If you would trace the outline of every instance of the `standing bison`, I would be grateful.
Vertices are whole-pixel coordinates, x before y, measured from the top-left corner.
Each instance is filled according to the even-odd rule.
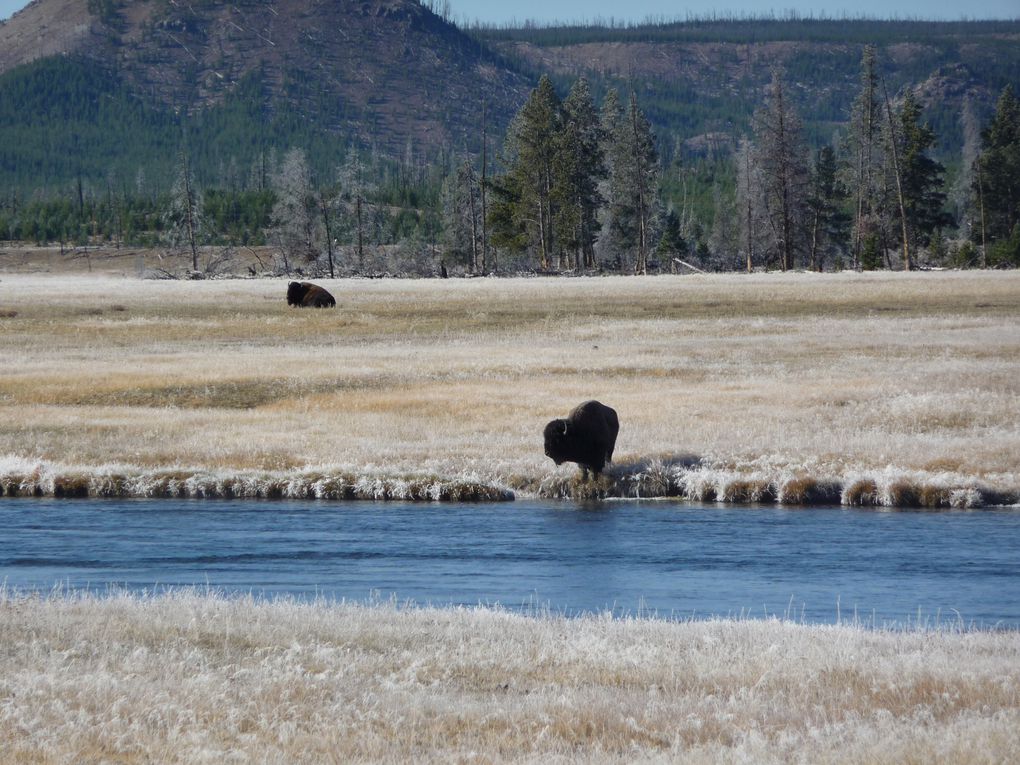
[[[592,400],[581,404],[572,410],[566,419],[556,419],[548,423],[544,430],[545,454],[558,465],[568,461],[577,463],[583,471],[583,476],[586,480],[590,469],[597,478],[607,462],[611,462],[619,429],[618,417],[615,410],[597,401]]]
[[[288,286],[287,301],[289,305],[301,307],[335,307],[336,303],[335,299],[327,290],[308,282],[290,282]]]

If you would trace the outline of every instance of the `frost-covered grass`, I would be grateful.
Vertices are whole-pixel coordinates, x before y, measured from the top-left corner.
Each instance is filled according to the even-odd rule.
[[[330,500],[478,501],[503,501],[515,499],[513,492],[506,488],[463,477],[451,479],[425,475],[393,476],[369,473],[353,474],[334,471],[215,471],[179,469],[140,469],[134,466],[112,465],[69,467],[14,458],[0,459],[0,496],[18,497],[117,498],[313,499]]]
[[[1011,763],[1020,749],[1020,634],[944,628],[864,629],[858,626],[808,626],[779,620],[674,622],[594,616],[569,620],[555,615],[523,616],[492,609],[396,609],[389,605],[265,602],[184,591],[155,597],[78,595],[26,596],[0,590],[0,747],[3,762],[225,763],[418,762],[680,762]]]
[[[236,495],[286,493],[320,495],[315,482],[384,483],[384,495],[415,497],[451,487],[449,497],[470,487],[494,493],[646,496],[660,494],[722,500],[971,506],[988,502],[1016,502],[1020,485],[1020,272],[892,274],[784,274],[556,279],[388,280],[321,281],[339,299],[336,311],[301,311],[285,306],[285,280],[149,281],[109,276],[0,274],[0,484],[19,493],[135,489],[159,495],[180,486],[200,497],[223,485]],[[580,485],[572,465],[555,468],[542,452],[542,426],[586,398],[597,398],[619,410],[621,427],[616,465],[601,485]]]
[[[432,475],[391,475],[375,472],[348,473],[336,469],[259,471],[141,468],[128,465],[68,466],[10,457],[0,459],[0,496],[29,497],[280,499],[438,501],[512,501],[518,493],[549,498],[599,499],[616,498],[677,498],[692,502],[779,503],[789,505],[839,505],[939,508],[974,508],[989,505],[1018,504],[1020,496],[1016,491],[1003,491],[958,474],[909,471],[890,469],[845,478],[820,480],[800,473],[713,469],[689,460],[655,460],[612,465],[598,480],[584,479],[579,473],[550,475],[538,480],[518,478],[513,487],[466,474],[451,478]]]

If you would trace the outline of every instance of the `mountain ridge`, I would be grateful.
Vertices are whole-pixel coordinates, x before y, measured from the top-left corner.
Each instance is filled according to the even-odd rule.
[[[527,94],[528,82],[509,68],[495,65],[485,48],[413,0],[292,0],[182,3],[151,0],[135,3],[97,2],[93,0],[35,0],[0,28],[0,73],[48,56],[84,57],[113,69],[138,96],[181,113],[192,114],[220,104],[244,78],[258,71],[266,82],[266,109],[290,108],[364,144],[377,144],[389,151],[401,151],[408,142],[429,146],[467,142],[483,98],[490,102],[498,118],[505,122]]]

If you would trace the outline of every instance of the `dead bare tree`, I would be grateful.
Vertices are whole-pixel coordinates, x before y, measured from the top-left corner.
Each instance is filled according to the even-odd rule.
[[[903,254],[904,270],[911,271],[911,265],[906,211],[902,183],[902,176],[899,159],[898,139],[892,107],[885,81],[883,78],[882,87],[888,121],[889,138],[888,143],[890,148],[900,214],[903,248]]]
[[[164,216],[166,224],[166,238],[171,248],[177,250],[183,247],[190,253],[193,272],[199,272],[198,245],[204,226],[202,214],[202,197],[194,181],[187,151],[183,147],[179,153],[179,164],[178,175],[172,188],[169,207]]]
[[[806,162],[807,150],[802,134],[800,121],[785,95],[783,81],[777,68],[773,73],[764,106],[755,113],[754,126],[756,153],[756,164],[760,170],[765,210],[782,270],[787,270],[795,266],[797,253],[803,234],[802,228],[806,213],[809,176]]]

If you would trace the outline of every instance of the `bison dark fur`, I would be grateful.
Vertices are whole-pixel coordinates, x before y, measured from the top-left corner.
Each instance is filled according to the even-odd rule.
[[[325,289],[308,282],[290,282],[288,286],[287,301],[289,305],[301,307],[335,307],[336,302],[333,296]]]
[[[574,408],[566,419],[557,419],[548,423],[544,430],[545,454],[559,465],[565,462],[576,462],[581,468],[586,479],[589,469],[597,477],[612,458],[619,429],[618,417],[615,410],[597,401],[587,401]]]

